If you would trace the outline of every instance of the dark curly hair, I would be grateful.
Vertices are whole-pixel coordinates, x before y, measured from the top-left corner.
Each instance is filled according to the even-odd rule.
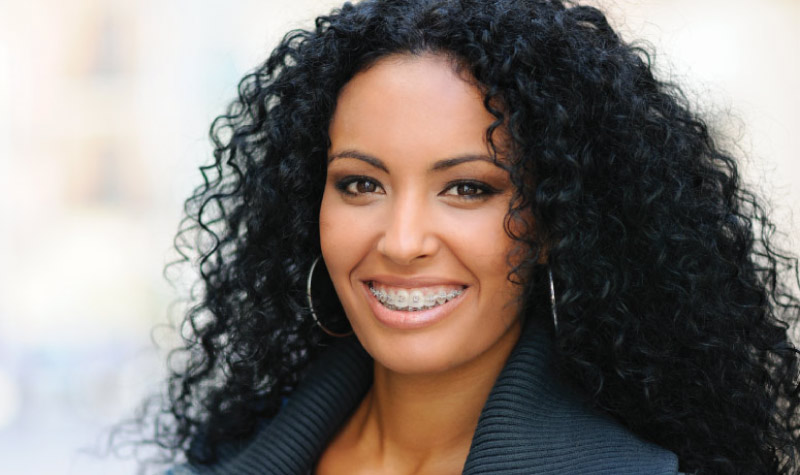
[[[201,277],[200,296],[183,321],[184,347],[174,352],[166,406],[154,417],[156,444],[196,464],[214,463],[221,445],[250,438],[262,422],[276,414],[328,337],[315,328],[305,303],[305,274],[319,251],[319,210],[325,181],[328,127],[341,88],[351,77],[388,55],[434,53],[450,58],[480,86],[487,110],[496,118],[486,137],[502,126],[511,139],[509,174],[516,188],[506,223],[527,213],[534,217],[535,231],[512,234],[527,252],[515,273],[532,276],[524,280],[526,309],[550,308],[536,264],[544,254],[555,278],[558,299],[557,364],[604,410],[640,436],[676,453],[683,471],[699,473],[788,473],[797,469],[800,446],[799,354],[789,335],[800,314],[800,301],[793,289],[798,280],[797,260],[770,245],[773,229],[761,201],[741,184],[735,160],[719,146],[678,87],[655,79],[647,51],[622,41],[598,9],[551,0],[365,0],[317,18],[314,29],[291,31],[263,64],[241,81],[237,100],[211,125],[215,162],[201,169],[205,181],[186,203],[186,215],[176,246],[190,260],[187,242],[197,255]]]

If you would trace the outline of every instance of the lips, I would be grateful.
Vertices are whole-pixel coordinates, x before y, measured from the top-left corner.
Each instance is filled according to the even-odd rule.
[[[414,329],[424,327],[443,319],[453,311],[463,300],[469,289],[466,285],[450,282],[444,282],[440,279],[426,279],[404,280],[388,278],[382,278],[362,282],[368,303],[378,321],[387,326],[398,329]]]

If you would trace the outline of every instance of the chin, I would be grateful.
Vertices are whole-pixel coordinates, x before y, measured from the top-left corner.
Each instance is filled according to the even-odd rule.
[[[425,343],[403,344],[395,341],[391,346],[387,345],[382,345],[375,350],[365,347],[377,364],[395,373],[409,375],[437,374],[451,370],[469,360],[469,356],[463,355],[457,355],[440,345],[432,347]]]
[[[511,344],[515,343],[518,332],[513,331],[517,322],[512,322],[500,335],[481,334],[480,327],[467,331],[455,329],[448,325],[413,332],[377,331],[356,328],[355,333],[364,348],[373,358],[377,364],[395,373],[409,375],[416,374],[420,375],[442,373],[473,363],[478,363],[482,356],[498,346],[506,346],[509,342],[508,337],[514,338]]]

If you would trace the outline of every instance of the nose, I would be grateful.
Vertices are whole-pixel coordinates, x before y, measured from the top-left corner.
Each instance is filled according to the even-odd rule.
[[[434,255],[437,251],[439,246],[435,231],[435,224],[432,219],[430,205],[425,203],[424,199],[418,197],[408,196],[395,201],[387,213],[383,233],[378,242],[377,250],[393,262],[400,265],[408,265],[422,258]]]

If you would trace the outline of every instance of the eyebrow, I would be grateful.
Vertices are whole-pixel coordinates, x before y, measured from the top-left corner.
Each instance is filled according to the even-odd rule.
[[[460,164],[475,161],[484,161],[502,168],[493,158],[488,155],[480,154],[465,154],[449,158],[440,160],[434,163],[430,170],[436,171],[450,168]],[[368,154],[355,150],[345,150],[329,156],[328,161],[329,164],[337,159],[344,158],[351,158],[363,161],[387,173],[389,172],[385,164],[378,158]]]

